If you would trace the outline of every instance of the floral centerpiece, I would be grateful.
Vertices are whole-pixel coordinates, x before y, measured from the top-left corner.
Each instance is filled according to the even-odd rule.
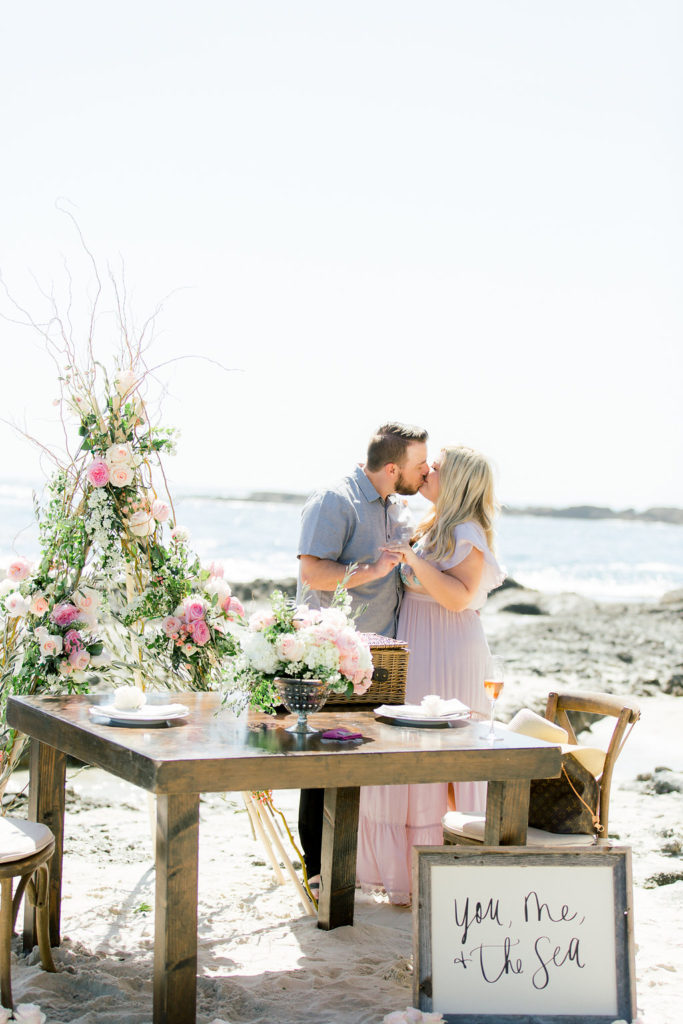
[[[373,665],[370,647],[362,635],[356,631],[350,597],[344,585],[338,585],[330,608],[314,609],[294,603],[277,590],[271,595],[271,611],[254,613],[236,636],[240,651],[230,663],[224,698],[238,711],[250,706],[272,711],[282,701],[282,693],[275,681],[280,678],[323,683],[324,689],[351,695],[364,693],[372,683]]]

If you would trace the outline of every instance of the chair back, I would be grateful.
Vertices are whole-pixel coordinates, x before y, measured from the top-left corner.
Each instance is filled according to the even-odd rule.
[[[577,744],[576,733],[567,712],[576,712],[603,717],[607,715],[616,719],[614,727],[607,750],[603,770],[598,779],[600,795],[598,815],[603,829],[601,836],[607,839],[608,833],[609,801],[614,766],[633,725],[637,722],[640,716],[640,710],[637,702],[627,697],[595,692],[554,691],[549,693],[545,713],[545,718],[563,727],[568,733],[570,743]]]

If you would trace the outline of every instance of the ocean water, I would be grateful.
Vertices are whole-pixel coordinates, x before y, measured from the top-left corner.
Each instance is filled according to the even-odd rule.
[[[549,593],[574,592],[602,601],[656,601],[667,591],[683,588],[683,527],[669,524],[613,520],[586,520],[528,516],[502,516],[498,524],[497,547],[499,557],[511,577],[524,585]],[[181,496],[175,500],[178,522],[190,530],[192,545],[203,561],[221,561],[228,580],[279,579],[294,576],[297,570],[296,554],[301,508],[297,504]],[[0,482],[0,568],[16,553],[35,558],[38,552],[38,537],[32,510],[30,486]],[[423,512],[424,504],[413,510],[418,517]]]

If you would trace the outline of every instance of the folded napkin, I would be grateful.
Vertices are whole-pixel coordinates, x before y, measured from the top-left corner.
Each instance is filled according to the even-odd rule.
[[[606,753],[599,748],[572,744],[568,743],[569,735],[565,729],[537,714],[529,709],[520,709],[507,726],[508,730],[559,745],[564,753],[571,753],[593,776],[598,777],[603,770]]]
[[[375,710],[377,714],[390,717],[421,718],[446,718],[458,713],[469,713],[471,709],[457,698],[441,701],[436,713],[432,707],[428,706],[427,708],[422,705],[382,705]]]
[[[362,733],[353,732],[341,726],[340,728],[326,731],[322,733],[322,739],[335,740],[341,741],[362,739],[363,737]]]

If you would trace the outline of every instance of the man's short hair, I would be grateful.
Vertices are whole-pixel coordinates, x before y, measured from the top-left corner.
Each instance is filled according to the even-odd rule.
[[[390,462],[400,466],[404,463],[408,446],[413,443],[425,443],[428,438],[428,432],[421,428],[396,422],[392,422],[381,425],[370,439],[368,447],[366,465],[371,472],[377,472]]]

